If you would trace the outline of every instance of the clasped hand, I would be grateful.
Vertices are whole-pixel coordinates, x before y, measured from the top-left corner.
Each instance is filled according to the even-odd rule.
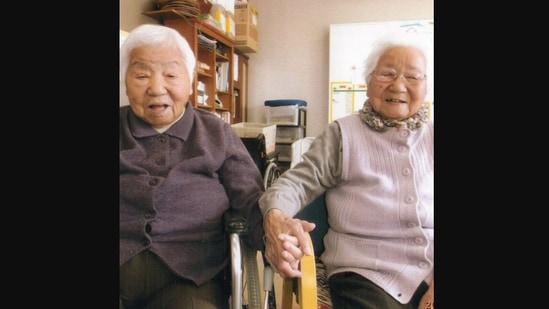
[[[273,209],[266,214],[264,222],[266,248],[265,251],[265,256],[271,267],[283,278],[290,277],[301,277],[301,272],[299,269],[299,262],[304,255],[312,255],[313,253],[308,241],[307,234],[315,228],[315,224],[304,220],[296,219],[287,216],[277,209]]]

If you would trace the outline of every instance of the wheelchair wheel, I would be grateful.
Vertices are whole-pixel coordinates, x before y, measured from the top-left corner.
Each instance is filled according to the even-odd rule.
[[[265,189],[269,188],[280,175],[281,171],[277,164],[273,162],[270,162],[267,166],[265,170],[264,177],[264,185]]]
[[[248,309],[262,309],[261,294],[261,290],[259,278],[259,274],[257,260],[257,251],[250,248],[244,244],[242,246],[244,257],[244,273],[245,271],[244,277],[245,283],[244,281],[245,290],[247,290],[247,296],[248,298],[246,302]]]

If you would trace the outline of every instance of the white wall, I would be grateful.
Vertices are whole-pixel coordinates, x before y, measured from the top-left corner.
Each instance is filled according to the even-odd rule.
[[[364,102],[367,98],[366,84],[364,76],[364,56],[370,53],[372,46],[376,39],[385,35],[390,32],[411,32],[422,36],[428,41],[432,43],[434,39],[434,24],[432,20],[420,20],[392,21],[357,23],[330,24],[329,75],[330,86],[329,93],[330,104],[329,113],[329,121],[356,112],[362,108]],[[427,82],[428,92],[425,100],[433,103],[434,91],[433,49],[432,44],[428,57],[428,65],[426,73],[428,77]],[[361,90],[360,92],[335,92],[331,90],[341,87],[354,87]],[[356,39],[356,33],[361,33],[361,40]]]
[[[387,21],[400,21],[426,19],[434,19],[434,0],[301,0],[297,1],[283,0],[248,0],[258,8],[258,32],[259,49],[258,53],[249,53],[249,89],[248,122],[264,122],[264,113],[263,106],[265,100],[294,98],[306,100],[308,104],[308,115],[307,136],[316,136],[328,124],[329,80],[329,24]],[[143,11],[154,9],[155,0],[120,0],[120,29],[130,31],[138,25],[144,23],[159,23],[154,20],[142,15]],[[357,33],[357,40],[361,35]]]
[[[329,83],[329,24],[387,21],[399,21],[423,19],[434,19],[434,0],[302,0],[298,1],[282,0],[249,0],[258,8],[259,48],[258,53],[250,53],[249,76],[249,94],[248,121],[263,122],[263,105],[265,100],[291,98],[302,99],[308,102],[307,136],[315,136],[321,132],[328,123]],[[355,38],[360,41],[360,32]]]

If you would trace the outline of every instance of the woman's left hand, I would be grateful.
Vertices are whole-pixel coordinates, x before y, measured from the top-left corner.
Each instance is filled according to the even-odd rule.
[[[428,289],[422,297],[420,301],[418,309],[434,309],[434,278],[430,285]]]

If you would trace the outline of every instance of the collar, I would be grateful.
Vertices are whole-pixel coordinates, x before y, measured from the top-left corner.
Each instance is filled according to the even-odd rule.
[[[383,118],[382,115],[375,111],[370,104],[369,100],[366,100],[362,108],[359,112],[360,118],[371,128],[375,130],[380,132],[384,131],[388,127],[395,127],[400,128],[406,126],[413,131],[420,128],[422,125],[428,121],[427,112],[427,106],[423,105],[416,114],[408,118],[399,120],[388,120]]]
[[[182,117],[178,120],[167,130],[163,133],[159,133],[149,124],[145,122],[136,116],[130,108],[129,119],[129,127],[131,131],[133,136],[137,138],[149,137],[161,134],[165,134],[182,139],[183,140],[187,140],[191,130],[194,123],[194,110],[192,105],[187,101],[185,112]]]

